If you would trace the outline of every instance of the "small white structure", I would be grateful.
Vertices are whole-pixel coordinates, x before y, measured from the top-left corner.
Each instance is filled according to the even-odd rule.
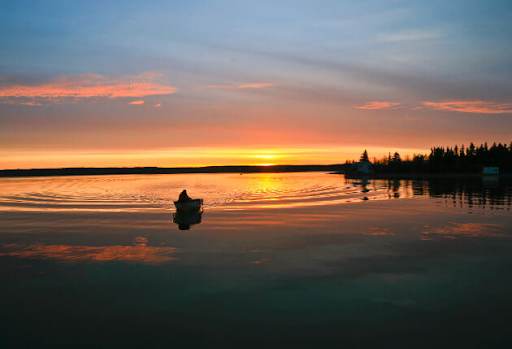
[[[371,174],[373,169],[373,165],[372,163],[367,161],[362,161],[364,162],[358,162],[354,163],[357,173],[365,175],[369,175]]]
[[[483,170],[483,174],[486,175],[498,175],[499,173],[499,167],[484,167]]]

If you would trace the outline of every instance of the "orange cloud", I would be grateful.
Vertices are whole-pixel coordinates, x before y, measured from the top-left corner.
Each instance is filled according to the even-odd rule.
[[[356,106],[353,108],[360,109],[372,110],[391,109],[396,109],[395,107],[401,104],[399,103],[389,102],[369,101],[371,102],[366,102],[364,106]]]
[[[128,104],[132,105],[141,105],[145,103],[145,101],[143,100],[136,100],[138,101],[133,101]]]
[[[47,103],[61,103],[73,101],[78,99],[95,98],[143,97],[153,95],[164,95],[171,94],[177,91],[177,88],[164,84],[164,76],[153,73],[143,73],[136,76],[121,76],[115,77],[96,74],[86,74],[63,76],[53,81],[37,85],[9,85],[0,87],[0,103],[34,105],[44,102]]]
[[[466,113],[498,114],[512,113],[512,103],[487,102],[485,101],[475,100],[473,101],[453,101],[431,102],[428,101],[422,102],[424,105],[432,108],[436,110],[452,111]]]
[[[157,108],[159,107],[163,104],[159,103],[155,105],[153,106]]]
[[[238,85],[211,85],[207,87],[209,88],[224,89],[240,89],[255,88],[259,88],[275,86],[275,84],[271,83],[248,83],[250,84]]]

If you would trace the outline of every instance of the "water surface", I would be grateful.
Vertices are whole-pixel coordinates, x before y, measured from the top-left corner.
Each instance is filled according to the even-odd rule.
[[[288,173],[284,174],[242,174],[144,175],[26,178],[0,179],[0,271],[4,286],[0,290],[2,315],[0,344],[7,347],[203,347],[208,346],[241,347],[491,347],[502,348],[512,344],[509,328],[512,305],[511,289],[512,189],[510,179],[494,177],[473,180],[439,179],[428,181],[347,179],[343,176],[323,173]],[[204,198],[204,212],[190,216],[176,216],[172,202],[183,188],[192,196]]]

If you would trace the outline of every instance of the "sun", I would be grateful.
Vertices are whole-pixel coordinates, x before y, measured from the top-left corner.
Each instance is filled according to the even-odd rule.
[[[278,158],[278,156],[273,154],[258,154],[253,156],[261,159],[274,159]]]
[[[262,160],[273,160],[279,158],[279,156],[278,155],[270,154],[257,154],[252,156],[253,157]],[[276,164],[274,163],[258,163],[257,166],[273,166]]]
[[[253,159],[268,160],[272,160],[277,159],[282,157],[282,155],[280,155],[273,153],[258,152],[258,153],[248,155],[249,157]]]

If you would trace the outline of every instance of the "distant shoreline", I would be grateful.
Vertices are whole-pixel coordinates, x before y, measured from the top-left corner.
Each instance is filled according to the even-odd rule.
[[[0,178],[27,177],[71,176],[108,175],[158,174],[189,174],[212,173],[269,173],[292,172],[338,172],[342,170],[344,165],[277,165],[273,166],[223,166],[189,167],[168,168],[156,167],[110,168],[66,168],[44,169],[16,169],[0,170]]]
[[[18,169],[0,170],[0,178],[37,177],[83,176],[110,175],[181,174],[247,173],[264,173],[309,172],[327,172],[333,174],[344,174],[349,178],[360,178],[365,177],[375,179],[421,179],[444,178],[478,178],[483,177],[487,178],[508,177],[512,177],[511,173],[504,173],[497,175],[484,175],[481,173],[398,173],[374,173],[368,176],[363,176],[344,172],[345,165],[337,164],[331,165],[286,165],[264,166],[223,166],[189,167],[165,168],[160,167],[106,168],[66,168],[44,169]]]

